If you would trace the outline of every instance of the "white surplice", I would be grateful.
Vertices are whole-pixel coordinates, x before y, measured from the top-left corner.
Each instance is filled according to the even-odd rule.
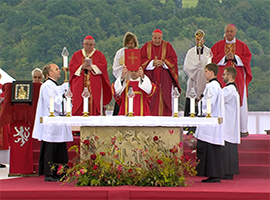
[[[53,91],[55,95],[54,100],[54,114],[55,116],[59,116],[62,110],[62,96],[64,93],[67,88],[68,90],[68,83],[64,83],[63,85],[59,86],[56,85],[52,80],[48,79],[45,83],[43,83],[40,89],[39,98],[36,111],[35,122],[32,137],[39,140],[39,141],[54,142],[66,142],[73,141],[73,138],[70,126],[62,125],[47,125],[45,126],[44,124],[40,123],[40,117],[49,116],[50,114],[50,93]],[[66,101],[65,104],[66,106]]]
[[[197,129],[195,133],[195,137],[200,140],[206,142],[213,144],[220,145],[224,145],[224,121],[225,123],[224,114],[224,101],[223,92],[218,81],[217,80],[213,80],[206,84],[206,86],[204,92],[204,96],[202,99],[202,112],[206,115],[207,108],[207,104],[206,93],[207,89],[210,90],[211,94],[213,95],[211,99],[211,117],[222,117],[223,119],[223,123],[216,127],[210,127],[212,126],[206,127],[197,127]]]

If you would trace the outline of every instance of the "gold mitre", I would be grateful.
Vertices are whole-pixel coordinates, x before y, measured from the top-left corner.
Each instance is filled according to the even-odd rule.
[[[198,29],[195,33],[195,37],[199,39],[203,38],[205,35],[204,31],[200,29]]]

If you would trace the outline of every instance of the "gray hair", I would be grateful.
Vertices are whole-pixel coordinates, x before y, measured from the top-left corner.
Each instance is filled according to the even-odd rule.
[[[34,77],[35,72],[40,72],[41,73],[43,78],[44,78],[43,74],[41,69],[37,68],[33,69],[35,70],[32,70],[31,74],[33,78]]]

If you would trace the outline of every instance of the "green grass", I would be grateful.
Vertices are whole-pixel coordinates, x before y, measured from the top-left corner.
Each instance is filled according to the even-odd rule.
[[[183,7],[183,8],[192,7],[196,7],[196,6],[198,2],[198,0],[184,0],[182,1]]]

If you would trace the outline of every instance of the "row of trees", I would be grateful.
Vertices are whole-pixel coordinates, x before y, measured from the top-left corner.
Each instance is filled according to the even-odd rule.
[[[82,40],[87,35],[92,35],[96,41],[96,48],[102,51],[107,59],[111,83],[113,79],[111,67],[115,53],[122,45],[122,39],[125,32],[130,31],[136,34],[141,47],[146,41],[151,40],[151,32],[158,27],[163,31],[164,39],[172,43],[177,53],[180,72],[180,83],[183,90],[183,99],[186,86],[186,76],[181,70],[187,50],[194,45],[194,33],[199,27],[206,32],[206,45],[210,47],[223,37],[225,24],[234,23],[238,28],[237,38],[247,43],[253,55],[251,65],[254,78],[250,85],[249,110],[270,110],[269,90],[265,83],[269,83],[270,39],[270,12],[270,0],[264,0],[233,0],[200,0],[192,7],[185,7],[185,0],[110,0],[27,0],[0,0],[0,66],[17,80],[31,79],[30,71],[36,67],[40,68],[49,62],[53,62],[61,66],[62,62],[61,52],[63,47],[67,47],[71,55],[82,47]]]

